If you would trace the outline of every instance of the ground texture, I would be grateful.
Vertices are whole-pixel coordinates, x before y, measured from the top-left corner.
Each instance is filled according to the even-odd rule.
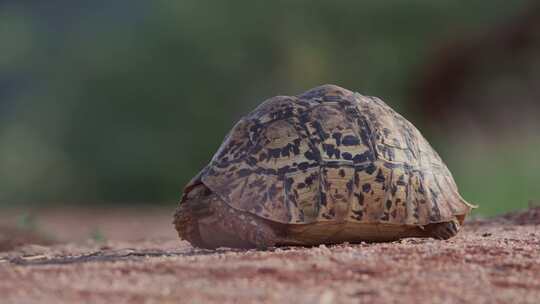
[[[491,219],[470,221],[458,236],[448,241],[425,239],[407,239],[392,243],[366,244],[346,244],[308,248],[283,248],[266,251],[246,251],[223,249],[212,251],[194,249],[187,243],[176,240],[168,214],[145,212],[140,215],[121,212],[86,213],[78,218],[76,213],[59,216],[70,220],[53,221],[58,212],[44,213],[38,227],[63,237],[64,241],[54,244],[48,238],[40,242],[38,237],[25,235],[16,242],[7,243],[8,235],[15,239],[15,232],[4,233],[3,241],[0,232],[0,244],[4,243],[4,251],[0,253],[0,303],[515,303],[540,303],[540,208],[532,208],[525,212],[511,214]],[[91,242],[78,240],[88,234],[92,236]],[[83,231],[92,226],[99,227],[102,231]],[[25,240],[44,245],[25,245]]]

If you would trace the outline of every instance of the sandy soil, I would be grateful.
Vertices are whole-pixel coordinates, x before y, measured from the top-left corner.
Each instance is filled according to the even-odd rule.
[[[70,220],[60,220],[67,216],[58,212],[42,213],[37,225],[49,235],[61,234],[54,245],[21,245],[25,239],[0,254],[0,303],[463,303],[540,303],[540,208],[534,208],[525,212],[506,215],[492,219],[470,221],[458,236],[448,241],[439,241],[427,239],[406,239],[399,242],[371,244],[347,244],[309,248],[281,248],[268,251],[244,251],[225,249],[210,251],[194,249],[187,243],[176,240],[170,221],[170,214],[161,212],[127,213],[123,211],[96,213],[69,211]],[[92,233],[92,227],[100,227],[100,236],[88,240]],[[14,217],[4,214],[4,219]]]

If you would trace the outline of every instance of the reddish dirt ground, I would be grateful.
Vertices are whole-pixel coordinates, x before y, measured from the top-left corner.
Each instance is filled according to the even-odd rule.
[[[185,242],[178,241],[172,227],[170,213],[157,210],[140,212],[67,210],[41,212],[33,225],[40,228],[32,233],[22,228],[20,235],[13,228],[0,230],[0,242],[5,248],[0,254],[0,303],[475,303],[540,303],[540,208],[533,208],[527,211],[490,219],[470,221],[458,236],[448,241],[425,239],[406,239],[398,242],[370,244],[347,244],[309,248],[282,248],[266,251],[221,249],[213,251],[195,249]],[[3,212],[0,221],[4,227],[13,226],[16,213]],[[56,243],[51,245],[51,236],[55,236]],[[19,237],[16,242],[7,240]]]

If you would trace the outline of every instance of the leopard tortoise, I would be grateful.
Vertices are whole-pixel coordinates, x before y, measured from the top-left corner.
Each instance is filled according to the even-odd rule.
[[[364,96],[334,85],[323,85],[296,96],[279,96],[268,99],[234,126],[209,164],[188,183],[174,217],[174,223],[180,237],[197,247],[210,248],[224,247],[261,248],[283,245],[311,245],[367,241],[390,241],[408,237],[427,237],[447,239],[457,234],[466,216],[474,206],[469,204],[461,197],[451,174],[439,156],[415,127],[378,98]]]

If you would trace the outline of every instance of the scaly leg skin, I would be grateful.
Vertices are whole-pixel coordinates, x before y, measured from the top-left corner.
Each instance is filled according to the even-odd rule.
[[[201,237],[199,229],[198,220],[199,218],[210,215],[210,210],[209,208],[210,204],[208,188],[201,185],[196,187],[186,195],[186,197],[177,209],[174,216],[174,224],[180,238],[188,241],[194,246],[202,248],[206,248],[211,247],[205,243]]]
[[[249,238],[251,243],[255,245],[257,249],[262,250],[267,250],[268,248],[275,247],[277,239],[273,229],[264,223],[260,221],[255,225],[257,226],[248,238]]]
[[[445,240],[455,236],[458,232],[460,228],[460,223],[456,218],[448,222],[437,223],[431,224],[426,226],[425,229],[429,236],[436,239]]]
[[[221,247],[266,249],[275,246],[278,240],[274,228],[265,220],[245,212],[239,211],[232,208],[226,204],[214,193],[202,183],[191,190],[185,197],[177,210],[174,223],[181,239],[186,240],[196,247],[211,249]]]
[[[276,245],[278,238],[273,227],[270,226],[265,220],[245,212],[235,210],[218,199],[213,201],[212,202],[212,209],[216,214],[219,219],[216,224],[219,229],[228,234],[236,236],[241,242],[237,245],[232,246],[230,247],[251,248],[255,248],[263,250]]]

